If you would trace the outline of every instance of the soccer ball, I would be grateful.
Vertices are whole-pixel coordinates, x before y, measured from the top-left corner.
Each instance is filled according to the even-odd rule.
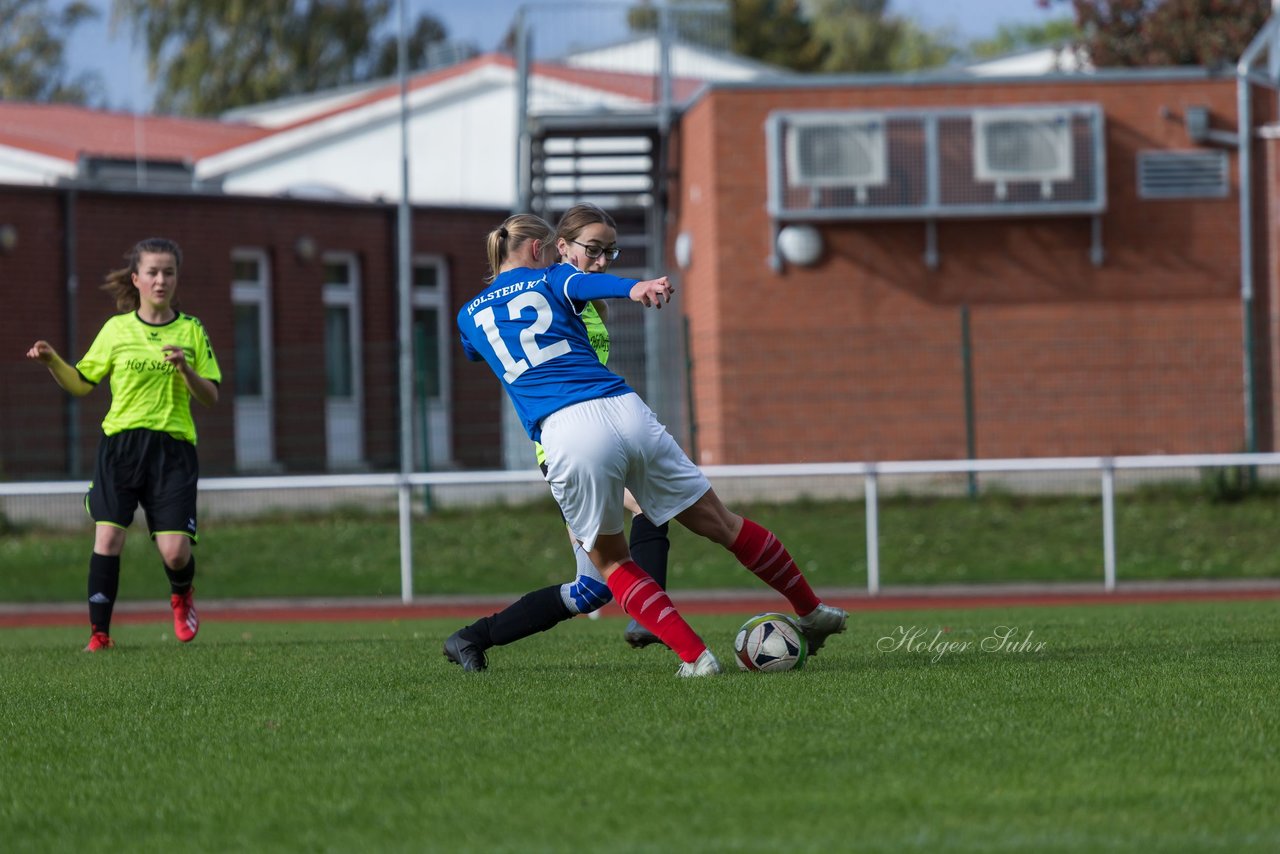
[[[753,617],[744,624],[737,634],[734,644],[735,657],[741,670],[775,672],[802,668],[807,655],[809,643],[793,620],[785,615],[778,613],[765,613]]]

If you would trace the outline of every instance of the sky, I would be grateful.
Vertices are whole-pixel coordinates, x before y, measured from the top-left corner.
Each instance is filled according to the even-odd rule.
[[[145,113],[155,90],[147,78],[145,53],[134,44],[130,33],[123,27],[112,33],[109,24],[111,0],[88,0],[102,12],[99,20],[80,26],[68,45],[68,70],[73,76],[83,72],[96,72],[101,78],[109,108]],[[992,36],[1001,24],[1042,24],[1055,17],[1069,15],[1069,9],[1065,4],[1049,11],[1040,8],[1035,0],[890,0],[890,13],[909,18],[928,31],[948,30],[963,41]],[[404,0],[410,21],[427,12],[442,20],[451,38],[476,44],[483,50],[492,50],[506,31],[517,10],[523,3],[519,0]],[[570,4],[557,0],[552,4],[572,15]],[[66,3],[54,1],[56,7]]]

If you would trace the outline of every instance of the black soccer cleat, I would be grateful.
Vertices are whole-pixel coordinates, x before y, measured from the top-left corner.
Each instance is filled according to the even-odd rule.
[[[463,636],[462,630],[458,630],[448,637],[444,643],[443,654],[449,661],[460,666],[467,672],[479,672],[487,669],[487,657],[479,645]]]
[[[632,648],[639,649],[655,644],[663,643],[657,636],[639,624],[636,620],[632,619],[624,631],[624,639]]]

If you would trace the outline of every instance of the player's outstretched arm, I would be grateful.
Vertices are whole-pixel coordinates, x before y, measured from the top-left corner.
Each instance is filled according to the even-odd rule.
[[[60,387],[77,397],[84,396],[94,389],[94,385],[85,381],[76,369],[65,361],[47,341],[39,340],[27,351],[27,358],[45,364]]]
[[[646,307],[653,307],[659,309],[669,301],[674,291],[666,276],[656,279],[639,282],[631,288],[630,299],[640,303]]]

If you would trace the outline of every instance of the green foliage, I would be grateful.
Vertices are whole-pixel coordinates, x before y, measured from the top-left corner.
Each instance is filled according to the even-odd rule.
[[[1273,501],[1280,496],[1280,491],[1274,483],[1264,483],[1260,479],[1256,468],[1248,466],[1211,467],[1202,472],[1202,486],[1210,500],[1217,502],[1239,502],[1251,497]]]
[[[956,55],[956,49],[943,39],[922,30],[907,19],[888,14],[888,0],[818,0],[813,5],[811,24],[814,39],[824,46],[823,58],[819,70],[826,72],[895,72],[916,70],[944,65]]]
[[[113,0],[113,25],[127,24],[146,43],[149,75],[159,83],[156,106],[160,112],[211,116],[232,108],[373,79],[386,75],[396,68],[396,35],[381,34],[395,5],[391,0],[182,0]],[[444,29],[436,19],[424,13],[414,25],[408,60],[411,69],[424,66],[428,48],[446,37]]]
[[[888,14],[888,0],[815,0],[807,3],[796,0],[730,0],[729,5],[734,53],[791,71],[823,73],[907,71],[943,65],[957,54],[956,49],[944,39],[921,30],[908,20]],[[715,30],[705,15],[681,8],[690,0],[675,0],[670,7],[677,12],[672,19],[676,38],[694,42],[705,41]],[[658,25],[658,9],[647,1],[630,9],[627,22],[634,31],[653,31]]]
[[[0,802],[0,836],[13,851],[129,850],[550,852],[555,851],[1274,851],[1280,848],[1280,755],[1271,725],[1280,717],[1275,603],[1202,604],[859,613],[802,671],[782,674],[729,673],[711,680],[677,680],[674,655],[659,649],[632,651],[621,642],[622,619],[577,620],[492,653],[484,674],[464,674],[441,658],[440,643],[459,621],[397,621],[338,624],[205,623],[195,644],[179,647],[162,623],[120,624],[111,654],[83,655],[81,628],[0,630],[0,758],[8,785]],[[943,655],[880,646],[902,628],[975,647]],[[742,615],[690,617],[724,662]],[[981,651],[978,645],[1003,625],[1045,646],[1037,651]]]
[[[96,74],[86,73],[69,79],[67,70],[65,41],[79,25],[98,16],[98,12],[87,2],[59,3],[57,8],[47,0],[0,0],[0,100],[86,104],[101,97],[102,82]]]
[[[1125,66],[1165,66],[1196,65],[1206,67],[1234,64],[1271,14],[1273,4],[1268,0],[1041,0],[1041,5],[1072,2],[1077,28],[1084,34],[1083,46],[1093,64],[1098,67]]]
[[[772,65],[801,72],[820,71],[826,50],[825,46],[815,38],[799,0],[731,0],[732,47],[735,53]]]
[[[1072,18],[1062,18],[1049,21],[1042,25],[1000,25],[994,37],[971,42],[969,52],[977,59],[988,59],[1007,55],[1023,50],[1074,45],[1080,41],[1080,32]]]
[[[707,46],[714,50],[725,50],[728,46],[725,42],[726,30],[730,24],[721,10],[711,6],[700,0],[666,0],[666,8],[671,12],[668,24],[673,37],[682,42]],[[659,26],[660,9],[650,0],[642,0],[627,9],[626,19],[629,29],[635,32],[646,33],[655,32]]]

